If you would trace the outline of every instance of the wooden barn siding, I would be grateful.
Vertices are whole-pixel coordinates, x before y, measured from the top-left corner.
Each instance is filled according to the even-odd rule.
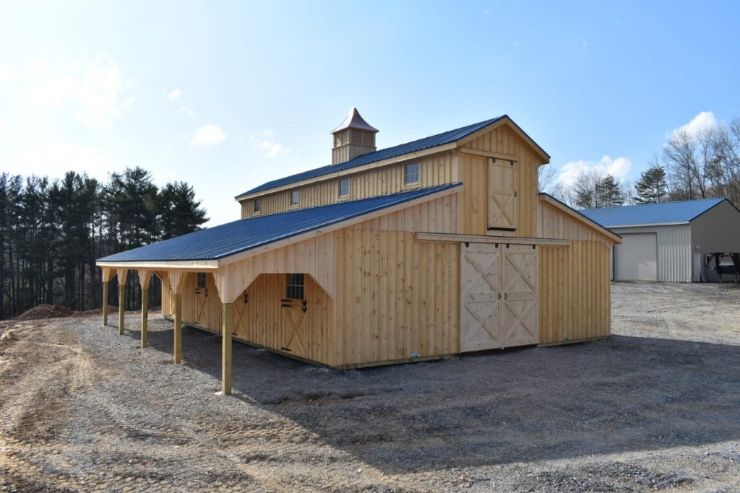
[[[308,307],[306,314],[307,353],[293,355],[333,366],[331,346],[333,338],[333,299],[322,289],[321,284],[333,287],[335,283],[334,262],[334,234],[328,234],[264,253],[230,265],[230,269],[240,274],[231,278],[229,282],[250,284],[246,290],[248,302],[244,303],[243,292],[234,302],[235,337],[246,342],[279,351],[286,346],[290,334],[282,325],[281,300],[285,293],[285,278],[283,273],[294,272],[306,272],[305,291]],[[196,273],[189,273],[185,279],[182,299],[183,307],[183,323],[205,328],[216,332],[220,331],[222,308],[213,275],[208,275],[207,294],[196,291]],[[174,302],[170,290],[162,290],[163,314],[172,318]]]
[[[452,194],[414,206],[232,264],[230,269],[239,274],[232,282],[243,283],[261,272],[313,272],[320,282],[306,277],[308,353],[295,355],[332,366],[350,366],[408,359],[413,351],[424,357],[458,353],[459,244],[453,243],[416,242],[414,235],[417,231],[436,232],[456,232],[457,196]],[[261,274],[247,288],[248,302],[245,307],[242,295],[235,302],[235,325],[236,337],[249,343],[279,350],[286,345],[289,335],[282,327],[280,301],[284,293],[283,275]],[[208,316],[198,318],[198,303],[203,301],[202,294],[195,294],[196,274],[187,275],[183,296],[183,322],[217,331],[220,327],[221,304],[212,276],[208,276]],[[172,302],[167,291],[163,295],[164,314],[172,315]],[[337,299],[331,299],[318,284],[333,285]]]
[[[403,168],[406,163],[415,162],[420,162],[420,187],[425,187],[454,182],[451,153],[449,151],[427,157],[403,162],[349,175],[343,177],[350,177],[350,192],[349,197],[338,198],[338,187],[339,177],[298,187],[300,198],[298,206],[291,208],[289,203],[290,197],[290,190],[278,192],[261,197],[261,215],[271,214],[299,208],[313,207],[335,203],[344,200],[352,200],[401,192],[406,189],[403,184]],[[247,218],[253,215],[253,200],[242,201],[242,218]]]
[[[242,294],[234,302],[234,338],[258,346],[262,346],[279,351],[287,345],[291,334],[282,324],[281,298],[285,295],[285,274],[261,274],[246,290],[247,302]],[[332,324],[332,300],[320,286],[309,276],[305,276],[305,295],[308,305],[305,322],[305,333],[306,354],[293,353],[292,355],[331,365],[329,358],[331,342],[330,335]],[[186,277],[183,295],[183,323],[206,329],[217,333],[221,330],[222,306],[216,290],[212,275],[208,275],[208,291],[196,290],[196,274],[192,273]],[[173,317],[171,294],[162,296],[167,300],[167,311],[162,312],[167,316]]]
[[[537,182],[538,168],[542,161],[526,142],[509,127],[504,124],[471,140],[464,143],[462,147],[501,155],[512,156],[518,164],[517,187],[517,232],[496,232],[497,235],[532,237],[536,236],[536,221],[538,197]],[[459,177],[463,184],[459,221],[461,225],[461,233],[483,235],[488,234],[488,157],[464,154],[458,151]]]
[[[459,314],[458,310],[459,288],[459,245],[451,242],[417,242],[414,235],[416,231],[453,232],[456,228],[457,196],[452,195],[346,228],[336,233],[337,285],[336,314],[336,366],[354,366],[412,359],[412,352],[423,358],[459,353]]]
[[[539,215],[540,236],[572,240],[569,247],[541,246],[539,259],[540,279],[539,307],[541,344],[554,344],[572,342],[606,336],[610,334],[610,251],[612,243],[608,238],[544,202],[540,202]]]

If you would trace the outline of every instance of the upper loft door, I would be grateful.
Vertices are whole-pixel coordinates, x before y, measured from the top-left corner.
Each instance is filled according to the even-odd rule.
[[[517,174],[517,163],[513,161],[489,158],[488,185],[488,230],[493,233],[500,232],[514,232],[517,228]]]

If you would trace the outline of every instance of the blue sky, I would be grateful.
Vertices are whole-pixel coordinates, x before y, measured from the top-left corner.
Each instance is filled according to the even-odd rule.
[[[633,181],[674,129],[686,125],[697,128],[740,115],[740,35],[735,23],[740,16],[740,2],[619,1],[607,2],[498,1],[494,2],[204,2],[104,1],[0,2],[0,171],[58,176],[70,168],[105,179],[108,172],[136,164],[152,171],[158,184],[179,178],[193,184],[215,224],[238,218],[239,209],[232,196],[270,179],[330,162],[330,131],[353,105],[379,130],[378,147],[388,146],[507,113],[550,153],[561,180],[568,180],[578,170],[595,166]]]

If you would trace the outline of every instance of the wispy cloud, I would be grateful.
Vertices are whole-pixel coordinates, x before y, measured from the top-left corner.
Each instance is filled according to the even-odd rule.
[[[114,120],[118,118],[122,112],[130,110],[135,101],[133,96],[124,96],[123,91],[133,86],[133,80],[126,78],[120,66],[110,57],[102,56],[88,67],[77,92],[78,100],[82,110],[82,116],[86,125],[95,128],[109,128]]]
[[[191,141],[191,147],[203,147],[217,145],[224,141],[226,135],[223,129],[217,125],[209,124],[196,129]]]
[[[175,101],[180,98],[182,94],[181,90],[179,88],[175,88],[167,92],[167,98],[171,101]]]
[[[600,175],[611,175],[620,180],[625,179],[632,168],[632,163],[630,159],[626,157],[621,157],[613,158],[605,154],[599,161],[585,160],[580,160],[568,162],[560,166],[557,182],[567,187],[571,186],[575,183],[579,176],[585,172],[593,171]]]
[[[680,133],[685,133],[691,137],[695,138],[718,127],[719,123],[712,111],[705,111],[699,113],[689,122],[675,129],[670,134],[674,136]]]
[[[101,129],[110,128],[114,121],[134,105],[134,97],[128,93],[134,84],[133,80],[125,76],[122,69],[115,60],[106,55],[100,55],[91,63],[82,69],[74,67],[58,67],[44,60],[28,64],[25,69],[24,79],[30,83],[30,103],[38,107],[52,109],[64,107],[72,108],[73,113],[88,127]]]
[[[264,157],[270,159],[277,157],[281,155],[289,154],[290,150],[277,141],[274,132],[270,129],[266,129],[258,134],[254,134],[249,137],[249,141],[253,147],[261,149],[265,152]]]

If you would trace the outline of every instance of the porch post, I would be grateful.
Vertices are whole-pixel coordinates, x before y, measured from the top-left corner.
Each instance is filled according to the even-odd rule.
[[[124,335],[125,327],[125,319],[124,315],[125,311],[125,287],[128,273],[127,269],[118,269],[117,272],[118,281],[119,297],[119,335]]]
[[[109,285],[109,281],[104,279],[102,283],[102,306],[103,326],[108,326],[108,307]]]
[[[182,359],[182,293],[175,293],[174,327],[173,330],[174,334],[173,347],[173,357],[174,363],[181,363]]]
[[[234,308],[233,303],[223,303],[222,331],[222,393],[225,395],[231,395],[232,377],[232,333],[234,325]]]
[[[151,278],[151,271],[145,270],[139,270],[138,275],[142,292],[141,315],[141,348],[146,348],[148,345],[148,300],[149,286]]]
[[[174,363],[181,363],[182,359],[182,294],[184,285],[184,281],[188,273],[181,271],[169,271],[167,275],[174,297],[175,304],[174,309],[173,340],[173,359]]]

